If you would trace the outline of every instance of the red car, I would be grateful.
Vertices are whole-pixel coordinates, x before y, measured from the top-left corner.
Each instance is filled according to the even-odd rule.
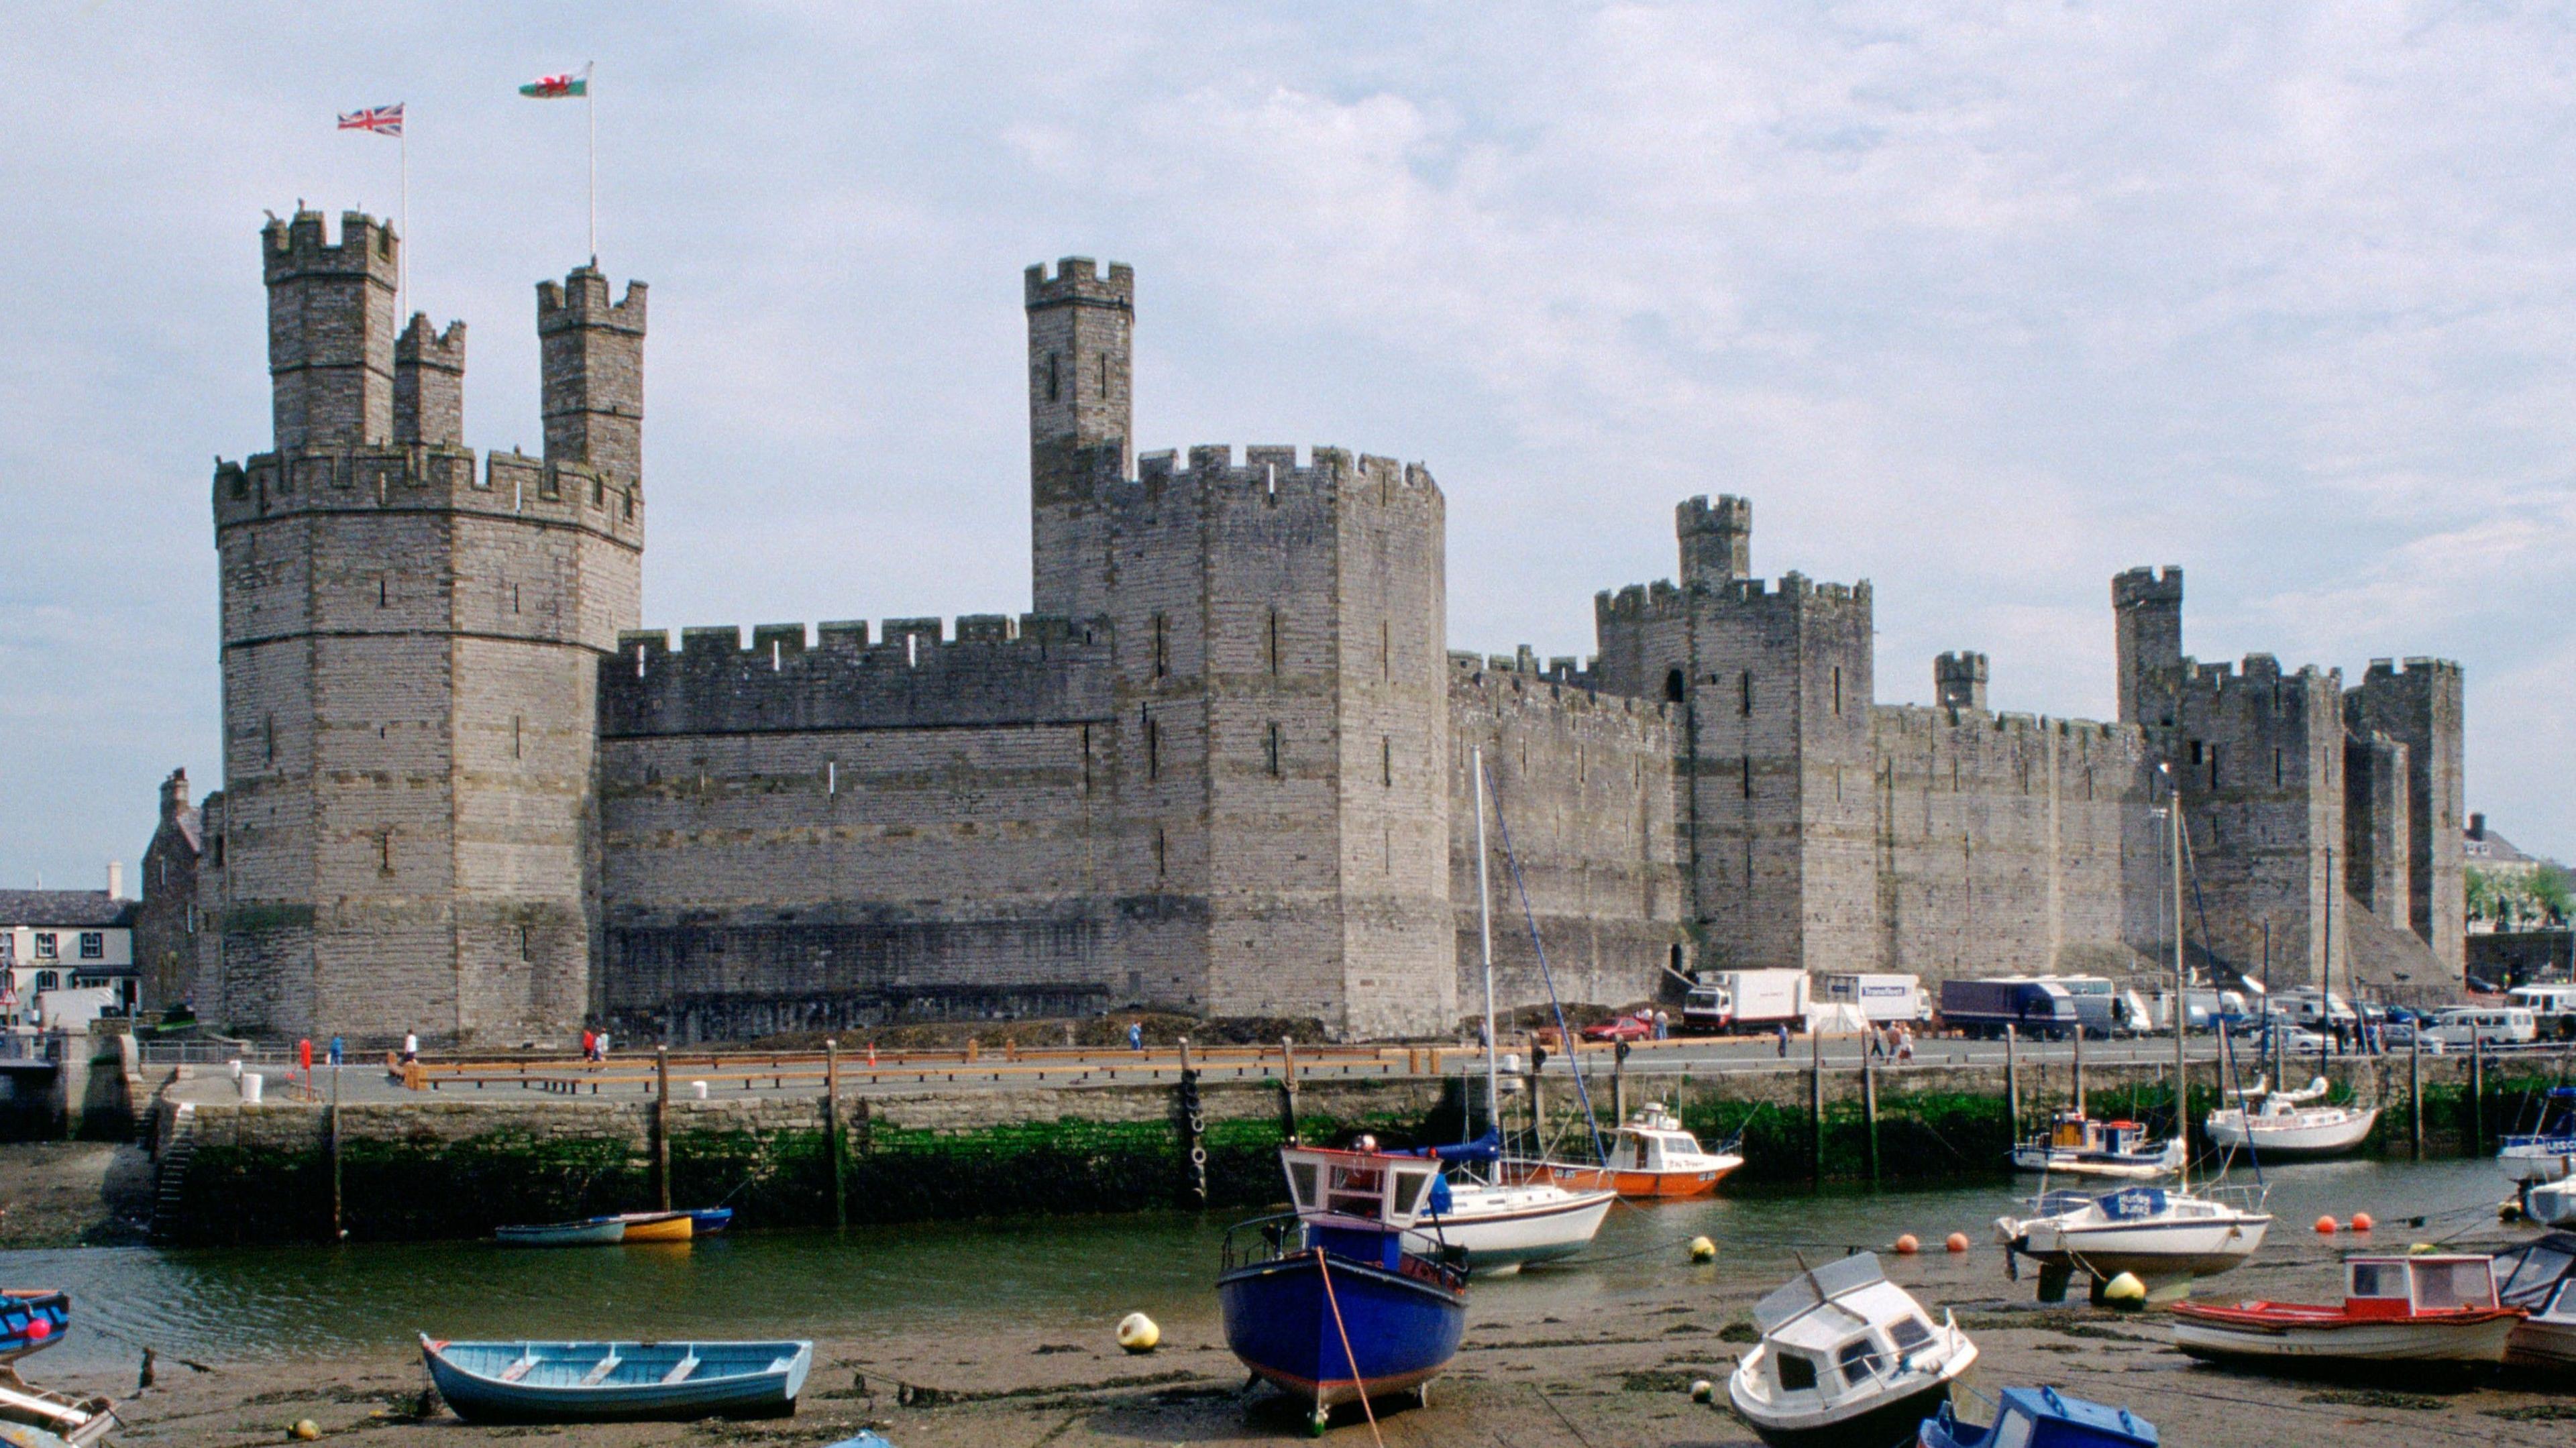
[[[1654,1026],[1650,1013],[1618,1017],[1583,1028],[1581,1034],[1587,1040],[1607,1042],[1647,1040],[1654,1036]]]

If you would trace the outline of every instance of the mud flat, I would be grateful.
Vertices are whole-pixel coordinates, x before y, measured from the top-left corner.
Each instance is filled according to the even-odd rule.
[[[152,1164],[147,1154],[135,1146],[90,1142],[25,1142],[0,1144],[0,1251],[25,1248],[123,1244],[142,1241],[152,1205]]]
[[[415,1354],[388,1349],[192,1366],[161,1358],[158,1387],[135,1396],[131,1373],[61,1384],[129,1395],[127,1444],[227,1445],[278,1442],[291,1422],[310,1417],[335,1441],[422,1446],[530,1436],[595,1445],[821,1444],[868,1425],[902,1448],[1298,1441],[1300,1410],[1266,1389],[1244,1390],[1244,1374],[1218,1340],[1212,1315],[1175,1327],[1161,1352],[1129,1358],[1110,1343],[1108,1305],[1096,1325],[820,1342],[801,1412],[790,1421],[475,1429],[442,1412],[414,1419],[426,1380]],[[1956,1309],[1983,1351],[1969,1384],[1982,1391],[2041,1382],[2132,1409],[2158,1424],[2169,1445],[2341,1446],[2356,1441],[2563,1446],[2576,1436],[2576,1383],[2545,1391],[2517,1382],[2475,1387],[2277,1379],[2198,1366],[2169,1348],[2161,1316],[2036,1307],[1983,1245],[1965,1257],[1887,1258],[1890,1274],[1934,1305]],[[1692,1378],[1722,1380],[1742,1346],[1742,1324],[1774,1273],[1642,1257],[1581,1269],[1602,1276],[1604,1290],[1583,1313],[1563,1315],[1504,1279],[1475,1290],[1466,1347],[1425,1408],[1390,1403],[1379,1424],[1388,1444],[1618,1445],[1755,1443],[1731,1415],[1689,1401]],[[2286,1242],[2203,1294],[2325,1297],[2336,1291],[2336,1256],[2350,1238]],[[1331,1441],[1367,1443],[1369,1428],[1354,1414],[1337,1419]]]

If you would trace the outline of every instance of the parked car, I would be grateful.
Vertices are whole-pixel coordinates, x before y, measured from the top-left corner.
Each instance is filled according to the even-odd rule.
[[[1588,1040],[1604,1042],[1635,1041],[1650,1039],[1655,1034],[1651,1012],[1641,1012],[1636,1014],[1621,1016],[1582,1028],[1581,1035]]]

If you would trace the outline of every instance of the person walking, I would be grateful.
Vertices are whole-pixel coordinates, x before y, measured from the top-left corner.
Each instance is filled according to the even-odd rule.
[[[1130,1050],[1141,1053],[1144,1049],[1143,1034],[1141,1020],[1133,1020],[1128,1029],[1128,1042]]]
[[[586,1026],[581,1033],[580,1042],[582,1059],[586,1062],[595,1060],[596,1032]]]
[[[335,1034],[330,1040],[328,1046],[327,1063],[336,1069],[344,1064],[344,1038]]]
[[[598,1032],[596,1040],[597,1059],[604,1063],[608,1058],[612,1048],[611,1032],[603,1026]]]
[[[1654,1027],[1653,1038],[1658,1041],[1670,1040],[1670,1021],[1668,1013],[1661,1009],[1654,1011]]]
[[[1784,1021],[1777,1025],[1777,1053],[1780,1059],[1785,1059],[1788,1053],[1791,1034],[1788,1024]]]
[[[1900,1023],[1892,1027],[1897,1041],[1897,1060],[1901,1062],[1910,1062],[1914,1059],[1913,1036],[1910,1028]]]
[[[1874,1059],[1883,1059],[1889,1054],[1887,1044],[1889,1028],[1873,1023],[1868,1030],[1868,1055]]]
[[[418,1038],[416,1032],[407,1030],[403,1037],[399,1058],[400,1064],[407,1067],[416,1063],[418,1056]]]

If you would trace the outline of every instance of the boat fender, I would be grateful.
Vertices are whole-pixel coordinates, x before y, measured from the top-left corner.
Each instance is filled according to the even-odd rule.
[[[1708,1404],[1714,1401],[1714,1384],[1708,1379],[1693,1380],[1690,1386],[1691,1400],[1696,1403]]]
[[[2357,1233],[2367,1233],[2373,1230],[2375,1223],[2373,1218],[2366,1212],[2354,1214],[2350,1220],[2350,1230]]]
[[[1717,1247],[1709,1236],[1701,1235],[1692,1238],[1687,1245],[1689,1258],[1694,1263],[1704,1264],[1714,1262],[1717,1256]]]
[[[1963,1232],[1954,1231],[1948,1235],[1945,1241],[1945,1249],[1952,1254],[1964,1254],[1969,1250],[1970,1244],[1968,1236]]]
[[[1900,1234],[1894,1244],[1894,1249],[1899,1255],[1910,1256],[1920,1253],[1920,1243],[1918,1238],[1910,1233]]]
[[[1131,1312],[1117,1324],[1115,1336],[1118,1344],[1127,1353],[1138,1355],[1152,1352],[1160,1343],[1160,1327],[1149,1317],[1141,1312]]]
[[[2116,1307],[2133,1308],[2143,1305],[2147,1295],[2143,1281],[2133,1273],[2123,1272],[2113,1277],[2104,1287],[2102,1295],[2105,1303]]]
[[[2321,1215],[2314,1224],[2314,1230],[2318,1235],[2327,1236],[2332,1236],[2339,1230],[2339,1226],[2335,1218],[2330,1215]]]

